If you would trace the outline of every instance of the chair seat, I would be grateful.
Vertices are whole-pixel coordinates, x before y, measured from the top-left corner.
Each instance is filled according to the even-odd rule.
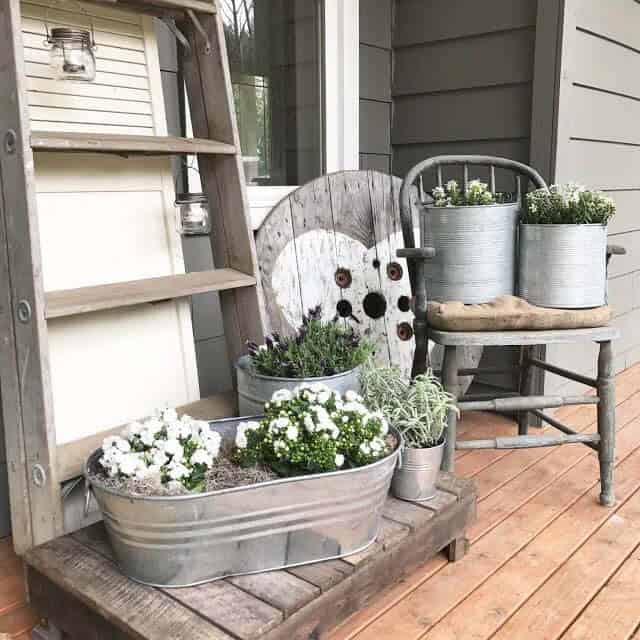
[[[438,344],[445,346],[513,346],[553,344],[608,341],[617,339],[620,335],[620,331],[616,327],[607,326],[595,328],[534,331],[489,331],[463,332],[443,331],[429,328],[429,339]]]

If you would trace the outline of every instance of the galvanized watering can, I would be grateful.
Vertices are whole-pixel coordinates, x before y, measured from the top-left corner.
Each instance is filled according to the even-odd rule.
[[[253,485],[198,494],[166,497],[132,497],[113,490],[94,481],[89,485],[99,504],[118,565],[124,574],[140,583],[164,587],[193,586],[227,576],[259,572],[337,558],[361,551],[373,542],[377,536],[382,512],[402,443],[401,435],[393,430],[398,442],[396,449],[386,457],[364,467],[342,471],[280,479]],[[211,422],[211,428],[222,434],[224,440],[234,439],[238,423],[248,418],[232,418]],[[97,449],[87,461],[85,473],[88,482],[89,470],[94,468],[101,451]]]

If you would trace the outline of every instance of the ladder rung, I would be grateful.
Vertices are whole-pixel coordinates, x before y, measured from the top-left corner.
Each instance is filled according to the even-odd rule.
[[[97,2],[116,6],[120,5],[123,9],[143,12],[155,9],[184,12],[189,9],[199,13],[212,14],[216,14],[216,6],[214,0],[115,0],[95,0]]]
[[[111,153],[122,155],[162,155],[185,154],[217,154],[232,155],[236,153],[235,146],[213,140],[164,136],[148,136],[117,134],[38,132],[32,132],[31,137],[31,148],[36,151]]]
[[[224,268],[214,270],[172,275],[139,280],[49,292],[45,296],[46,305],[45,314],[48,319],[62,317],[177,298],[208,292],[253,286],[257,280],[252,276],[233,269]]]

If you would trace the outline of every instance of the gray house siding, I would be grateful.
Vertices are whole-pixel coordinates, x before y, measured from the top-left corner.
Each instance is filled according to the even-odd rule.
[[[393,173],[401,177],[412,165],[425,158],[443,154],[474,153],[502,156],[529,163],[537,8],[535,0],[487,0],[481,3],[474,0],[396,0],[393,45],[394,60],[392,141],[393,149]],[[516,349],[485,349],[482,366],[514,366],[519,355]],[[514,376],[494,375],[481,379],[481,383],[510,388],[514,386]],[[513,191],[513,181],[501,176],[498,187]]]
[[[555,135],[555,148],[551,154],[555,181],[575,181],[604,190],[617,202],[618,212],[609,227],[610,242],[625,246],[629,254],[612,260],[609,276],[609,301],[615,311],[614,323],[623,334],[614,346],[616,370],[622,370],[640,361],[640,204],[640,26],[640,4],[635,0],[609,0],[605,3],[586,0],[564,0],[559,4],[560,18],[557,22],[560,62],[557,69]],[[549,350],[549,357],[589,374],[594,374],[595,350],[556,348]],[[553,388],[567,387],[555,377],[549,375],[548,384]]]
[[[391,124],[392,102],[391,90],[392,68],[392,48],[391,37],[393,18],[393,0],[360,0],[360,47],[359,51],[360,65],[360,167],[364,169],[374,169],[391,173]]]

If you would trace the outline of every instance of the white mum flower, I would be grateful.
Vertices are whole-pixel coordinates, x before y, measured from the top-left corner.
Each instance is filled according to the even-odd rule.
[[[248,443],[245,431],[242,431],[238,430],[236,434],[235,442],[236,446],[240,449],[244,449],[247,447]]]
[[[291,391],[287,389],[281,389],[274,392],[271,399],[272,402],[285,402],[289,401],[294,397]]]
[[[335,465],[338,467],[342,467],[345,461],[345,459],[344,455],[340,454],[336,454],[335,459]]]
[[[151,453],[150,459],[152,466],[156,466],[160,467],[165,465],[168,461],[168,457],[164,451],[159,449],[156,449],[149,453]]]
[[[370,455],[371,453],[371,448],[369,443],[365,442],[361,443],[359,448],[361,452],[365,455]]]
[[[219,433],[212,431],[210,434],[203,438],[204,447],[211,455],[214,459],[218,456],[221,444],[221,437]]]
[[[148,447],[154,446],[155,438],[155,434],[147,430],[145,430],[140,433],[140,439],[143,444]]]
[[[369,414],[368,409],[364,405],[359,402],[355,401],[351,401],[344,404],[343,411],[348,412],[355,413],[363,416]]]
[[[102,445],[103,450],[107,451],[106,450],[116,446],[116,444],[120,438],[119,436],[109,436],[105,438],[104,439]]]
[[[321,392],[317,395],[317,401],[322,404],[326,404],[327,403],[332,399],[333,395],[331,391],[330,390],[326,390]]]
[[[115,443],[116,448],[125,453],[131,451],[131,446],[128,440],[127,440],[120,438]]]
[[[319,394],[327,392],[330,394],[331,390],[326,384],[317,382],[319,383],[314,383],[310,385],[310,390],[315,394]]]
[[[145,421],[142,426],[145,430],[157,434],[161,431],[164,425],[162,421],[157,418],[153,417]]]
[[[361,403],[362,401],[362,397],[356,392],[352,390],[348,390],[344,395],[346,401],[349,402],[354,402]]]
[[[191,463],[203,465],[209,468],[213,465],[213,456],[207,450],[203,449],[198,449],[191,455]]]
[[[379,453],[384,450],[385,444],[384,442],[381,438],[377,437],[370,442],[370,447],[371,451],[375,453]]]
[[[309,414],[306,414],[303,419],[304,425],[306,429],[309,433],[313,433],[316,429],[316,426],[313,420]]]
[[[163,449],[166,454],[172,456],[173,460],[177,462],[181,461],[184,456],[184,448],[177,439],[169,439],[163,442]]]
[[[177,463],[170,466],[168,470],[168,476],[173,480],[179,480],[190,475],[189,469],[180,463]]]
[[[293,424],[286,429],[286,436],[289,440],[296,441],[298,438],[298,429]]]
[[[120,473],[126,476],[130,476],[134,475],[139,468],[144,465],[138,454],[134,453],[128,453],[123,456],[119,463],[119,469]]]

